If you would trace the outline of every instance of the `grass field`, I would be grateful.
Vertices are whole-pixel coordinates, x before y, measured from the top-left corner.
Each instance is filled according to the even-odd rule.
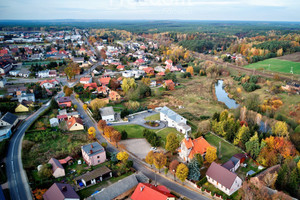
[[[153,115],[152,115],[145,118],[146,121],[151,121],[160,120],[160,114],[158,113]]]
[[[126,125],[114,126],[114,128],[120,132],[124,130],[126,130],[127,134],[128,134],[128,138],[143,138],[143,131],[145,128],[141,126],[137,125],[129,124],[131,125]]]
[[[168,128],[165,128],[160,130],[154,131],[158,134],[157,135],[161,137],[162,142],[162,146],[165,146],[166,138],[169,133],[177,133],[175,134],[179,137],[178,138],[180,142],[184,137],[184,135],[183,134],[179,132],[174,128],[166,127]]]
[[[238,148],[233,145],[228,143],[216,136],[210,133],[206,134],[205,135],[205,139],[212,145],[218,148],[219,148],[219,143],[221,140],[221,152],[222,158],[220,160],[221,163],[224,163],[230,159],[234,154],[241,153],[242,151]],[[217,154],[218,152],[219,154],[219,149],[218,150]]]
[[[290,73],[291,67],[293,67],[293,70],[294,74],[300,74],[300,62],[295,62],[284,60],[277,59],[275,58],[271,58],[273,59],[269,59],[255,63],[245,66],[245,68],[255,69],[263,71],[261,70],[264,70],[271,71],[285,73]]]

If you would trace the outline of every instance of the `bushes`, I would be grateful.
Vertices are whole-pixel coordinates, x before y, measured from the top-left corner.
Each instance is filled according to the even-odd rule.
[[[255,84],[256,83],[247,83],[247,82],[243,84],[242,85],[245,91],[250,92],[257,90],[255,89],[260,89],[261,87],[260,86]]]
[[[158,135],[154,132],[147,129],[144,129],[143,134],[143,135],[150,144],[155,147],[160,146],[160,139]]]
[[[200,187],[207,182],[207,178],[205,175],[205,177],[201,179],[201,180],[196,183],[198,187],[199,186]]]

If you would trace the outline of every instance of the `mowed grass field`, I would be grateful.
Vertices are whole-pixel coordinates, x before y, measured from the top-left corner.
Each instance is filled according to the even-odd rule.
[[[268,71],[271,71],[285,73],[290,73],[291,69],[292,66],[294,74],[300,74],[300,62],[295,62],[284,60],[273,58],[271,59],[269,59],[255,63],[245,66],[245,68],[255,69],[263,71],[262,70],[264,69]],[[269,66],[270,64],[270,68]]]

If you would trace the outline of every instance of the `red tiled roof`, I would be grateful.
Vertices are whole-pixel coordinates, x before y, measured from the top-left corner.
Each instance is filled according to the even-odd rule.
[[[71,160],[72,160],[74,159],[70,156],[67,157],[63,159],[61,159],[59,160],[60,164],[65,164],[69,162]]]
[[[175,83],[171,80],[165,80],[165,84],[168,85],[173,84]]]
[[[68,129],[69,129],[76,123],[83,125],[83,123],[81,119],[79,118],[71,117],[67,122]]]
[[[80,83],[82,81],[87,82],[85,81],[90,81],[91,78],[89,77],[83,77],[81,78],[80,79]]]
[[[103,77],[99,79],[99,82],[103,85],[108,85],[110,80],[111,80],[111,77]]]
[[[116,67],[118,68],[116,69],[124,69],[126,67],[122,65],[120,65]]]
[[[171,197],[175,197],[174,195],[170,194],[166,187],[156,187],[153,185],[146,183],[139,183],[137,187],[131,197],[132,200],[166,200]]]
[[[89,84],[84,84],[84,89],[88,88],[91,89],[96,89],[97,88],[97,84],[95,83],[87,83]]]
[[[191,149],[190,153],[188,157],[191,159],[194,157],[194,154],[199,154],[203,155],[206,151],[208,147],[212,147],[203,137],[199,137],[199,138],[192,140],[190,137],[188,140],[185,138],[184,137],[183,141],[188,149]]]

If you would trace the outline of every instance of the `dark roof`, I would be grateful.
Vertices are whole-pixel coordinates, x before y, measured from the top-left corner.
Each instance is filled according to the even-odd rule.
[[[213,162],[208,169],[206,173],[207,177],[208,176],[214,180],[218,182],[222,185],[229,189],[230,189],[234,182],[237,176],[235,173],[231,172],[225,168],[218,164],[214,162]]]
[[[101,167],[96,169],[92,171],[86,173],[74,179],[77,180],[75,181],[83,179],[86,182],[99,177],[104,175],[110,173],[111,171],[108,167],[104,166]]]
[[[115,198],[133,188],[137,186],[139,182],[138,182],[135,174],[133,174],[129,176],[109,186],[100,192],[96,193],[96,194],[91,196],[86,199],[88,200],[110,200]]]
[[[48,163],[50,163],[52,166],[52,171],[55,172],[57,168],[59,168],[64,169],[60,162],[56,159],[55,158],[51,158]]]
[[[96,142],[82,146],[82,150],[87,153],[88,156],[92,156],[100,153],[105,151],[103,147],[97,142]]]
[[[230,159],[233,163],[235,165],[241,160],[235,157],[231,157]]]
[[[63,200],[66,198],[74,199],[78,199],[79,200],[80,198],[74,190],[69,184],[58,183],[54,183],[45,193],[43,196],[44,200]]]
[[[244,153],[239,153],[232,156],[240,160],[247,157],[246,156]]]
[[[17,116],[9,112],[7,112],[1,119],[6,122],[10,124],[11,125],[15,123],[15,121],[19,118]]]
[[[221,165],[223,166],[223,167],[229,170],[232,170],[230,169],[234,168],[235,164],[234,165],[233,161],[230,160],[225,163]]]
[[[60,98],[59,98],[58,102],[61,103],[70,102],[71,101],[70,97],[62,97]]]

